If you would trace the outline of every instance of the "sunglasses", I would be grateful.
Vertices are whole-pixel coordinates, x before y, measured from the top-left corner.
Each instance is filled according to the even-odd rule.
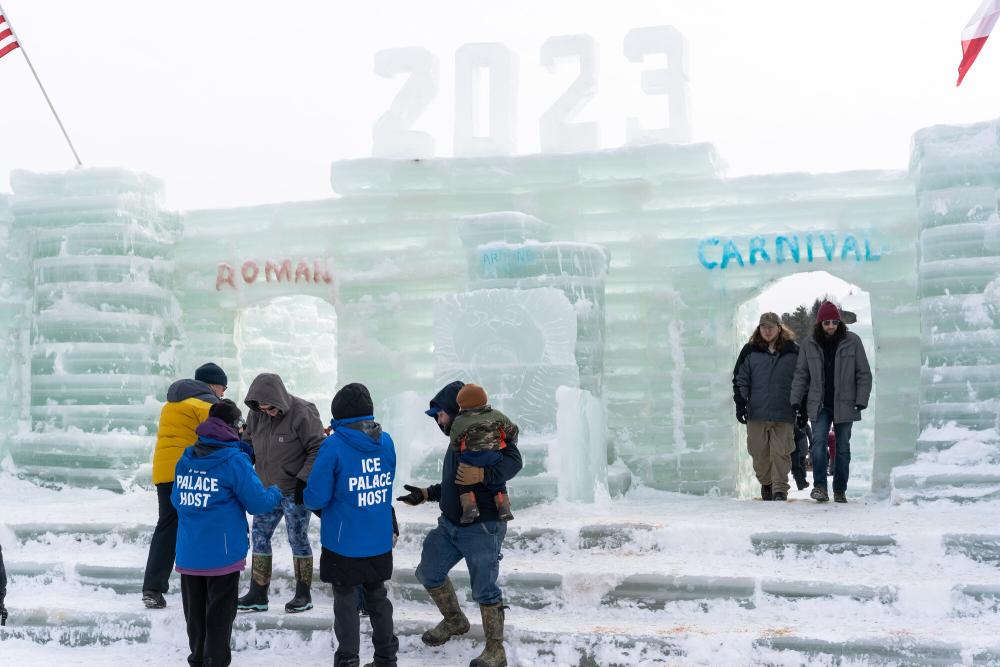
[[[837,319],[838,320],[824,320],[820,323],[824,326],[833,325],[831,326],[836,326],[840,324],[841,320]]]

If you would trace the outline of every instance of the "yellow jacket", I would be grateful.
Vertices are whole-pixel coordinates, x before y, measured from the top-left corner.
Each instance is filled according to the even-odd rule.
[[[184,450],[195,443],[197,439],[195,430],[208,416],[209,408],[220,400],[206,383],[190,379],[175,381],[169,388],[167,394],[167,402],[161,410],[153,459],[152,482],[156,484],[173,482],[175,478],[175,468]]]

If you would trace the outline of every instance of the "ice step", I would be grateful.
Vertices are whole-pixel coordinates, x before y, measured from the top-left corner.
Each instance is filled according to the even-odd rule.
[[[850,552],[860,556],[881,555],[893,553],[897,546],[895,538],[888,535],[845,535],[833,533],[774,532],[751,534],[751,540],[754,550],[758,555],[770,552],[774,553],[780,558],[790,552],[794,555],[810,554],[820,552],[835,554]]]
[[[793,637],[777,637],[760,640],[757,645],[781,651],[792,651],[811,658],[810,663],[833,661],[832,664],[852,664],[856,660],[858,664],[886,666],[906,665],[949,666],[963,664],[962,646],[958,644],[935,641],[924,638],[907,638],[864,640],[836,642],[813,638]]]
[[[607,573],[595,573],[591,576],[577,574],[565,575],[555,572],[502,571],[498,580],[505,593],[505,602],[515,608],[535,610],[551,607],[577,607],[581,606],[579,590],[605,591],[597,605],[603,607],[635,606],[642,609],[663,610],[669,602],[729,600],[746,607],[753,607],[757,593],[783,598],[847,598],[857,600],[876,600],[882,604],[892,604],[898,597],[895,586],[872,586],[813,580],[801,581],[767,578],[690,575],[673,576],[643,573],[620,577]],[[119,594],[139,594],[142,589],[144,568],[140,566],[107,565],[90,563],[76,563],[72,568],[72,580],[81,585],[109,589]],[[12,581],[50,584],[66,579],[66,569],[62,564],[10,561],[8,569]],[[397,567],[393,574],[394,597],[405,601],[430,604],[430,597],[415,576],[414,567]],[[274,601],[295,588],[291,571],[280,569],[273,573],[271,594]],[[468,573],[462,569],[454,569],[450,576],[462,599],[473,604]],[[317,583],[314,596],[325,597],[327,587]],[[313,580],[320,581],[316,571]]]
[[[602,624],[596,619],[548,619],[528,613],[509,613],[506,625],[506,642],[510,657],[523,656],[530,665],[530,656],[537,656],[543,664],[576,665],[583,667],[622,667],[634,665],[706,664],[704,651],[710,644],[744,642],[746,648],[737,648],[740,664],[987,665],[1000,665],[1000,648],[979,646],[964,637],[953,641],[909,633],[871,631],[866,637],[832,641],[803,633],[775,635],[764,628],[749,626],[735,633],[694,622],[690,625],[666,628],[608,620]],[[0,641],[18,638],[40,643],[56,642],[69,646],[104,646],[117,642],[125,644],[149,644],[174,649],[185,641],[178,599],[174,598],[166,611],[146,612],[84,612],[79,610],[12,607],[9,625],[0,629]],[[240,657],[262,649],[279,650],[293,645],[307,651],[305,642],[317,642],[323,647],[330,640],[332,620],[328,607],[297,615],[270,612],[238,615],[234,625],[235,664],[240,664]],[[401,641],[401,664],[454,664],[455,656],[475,656],[482,644],[484,632],[470,608],[470,633],[449,643],[449,649],[430,649],[421,645],[416,637],[434,625],[436,612],[404,606],[395,609],[395,630]],[[369,623],[362,622],[362,648],[369,651]],[[453,662],[436,662],[446,654]]]
[[[961,554],[974,561],[1000,567],[1000,535],[984,534],[947,534],[942,537],[942,543],[947,554]]]

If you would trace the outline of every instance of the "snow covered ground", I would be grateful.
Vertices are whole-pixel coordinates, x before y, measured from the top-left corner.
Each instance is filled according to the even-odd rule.
[[[639,488],[621,499],[590,505],[555,503],[515,511],[501,568],[508,610],[508,651],[513,665],[988,664],[1000,663],[998,602],[1000,598],[998,503],[961,504],[945,501],[893,505],[886,499],[853,496],[847,505],[813,503],[802,490],[784,504],[668,493]],[[186,640],[179,593],[169,594],[167,610],[146,611],[137,591],[156,510],[154,493],[45,489],[3,473],[0,477],[0,538],[11,579],[7,603],[12,618],[0,638],[0,663],[14,665],[183,664]],[[278,611],[291,590],[291,564],[283,533],[278,531],[271,612],[237,618],[235,665],[257,665],[330,658],[332,600],[327,591],[314,587],[316,609],[291,618]],[[418,635],[437,615],[412,577],[422,536],[436,519],[435,507],[397,508],[403,525],[393,586],[403,665],[463,665],[480,651],[481,630],[436,650],[422,646]],[[466,599],[465,608],[474,624],[479,620],[474,604]],[[459,588],[465,581],[461,563],[454,577]]]

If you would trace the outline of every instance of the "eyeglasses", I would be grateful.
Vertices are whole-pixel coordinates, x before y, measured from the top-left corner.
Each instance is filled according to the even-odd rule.
[[[841,320],[837,319],[838,320],[823,320],[822,323],[823,326],[836,326],[840,324]]]
[[[238,432],[244,429],[246,423],[243,418],[237,418],[232,424],[233,428]]]

